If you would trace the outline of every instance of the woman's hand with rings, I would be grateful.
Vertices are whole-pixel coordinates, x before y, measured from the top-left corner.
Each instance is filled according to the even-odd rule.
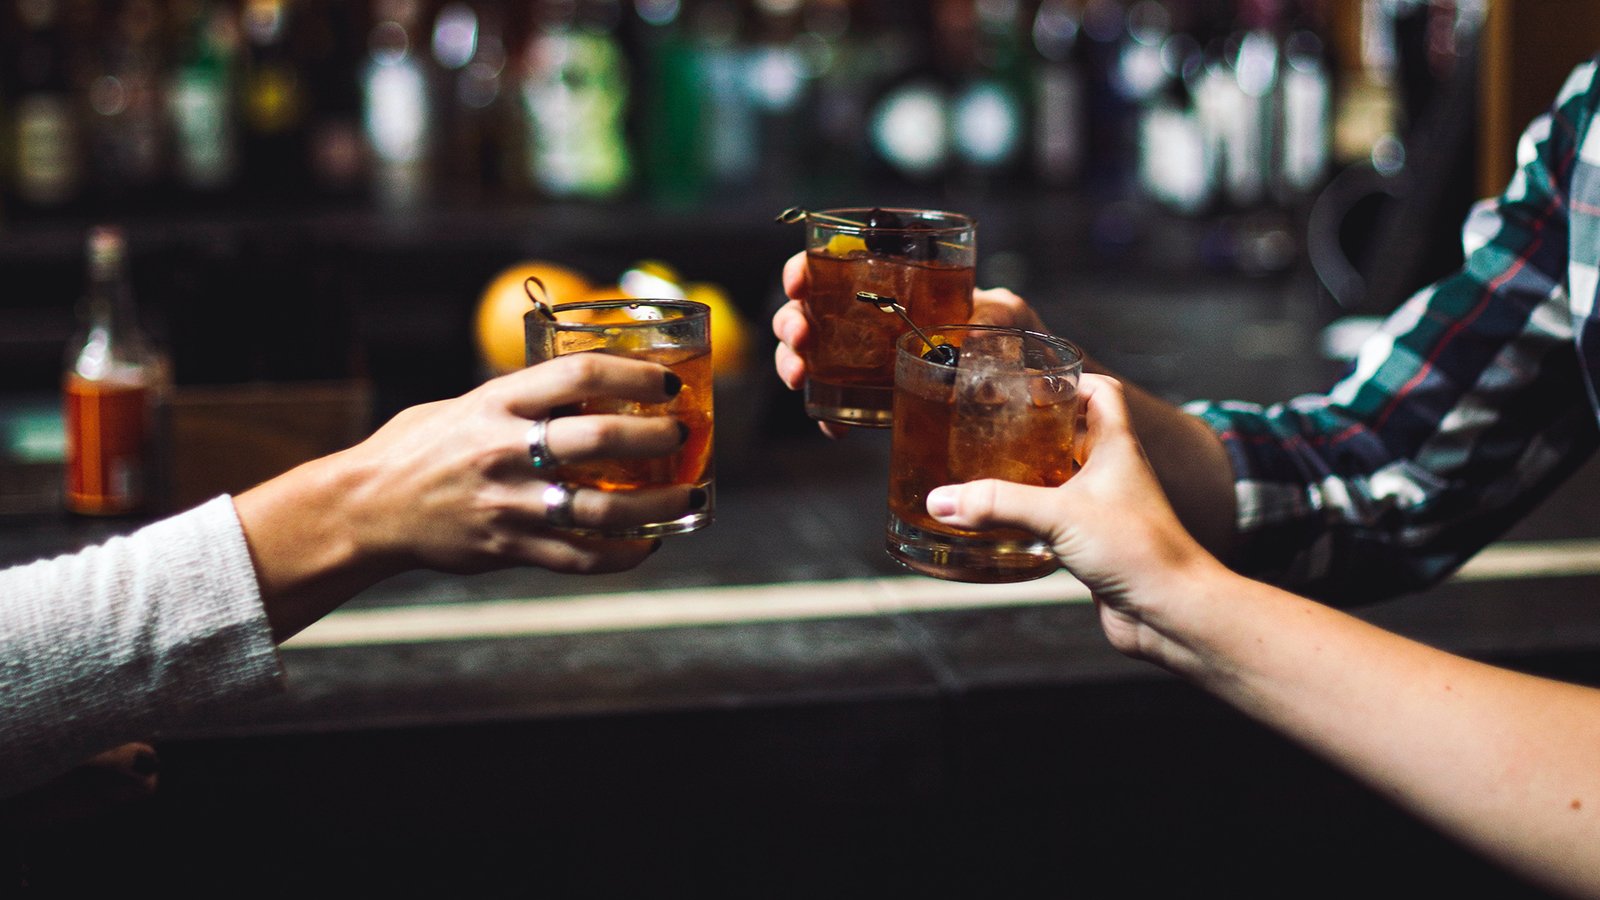
[[[279,478],[234,498],[243,523],[272,522],[272,528],[247,526],[247,539],[262,550],[257,559],[301,561],[257,570],[264,594],[284,586],[305,592],[311,573],[335,572],[344,592],[413,567],[465,574],[525,564],[576,574],[618,571],[638,565],[656,546],[652,541],[606,541],[563,533],[549,518],[552,508],[546,495],[559,470],[535,465],[530,446],[533,423],[545,422],[537,435],[547,462],[575,463],[598,458],[643,458],[669,455],[682,447],[688,429],[670,416],[562,415],[584,401],[606,398],[653,404],[665,403],[682,388],[679,378],[660,364],[592,353],[566,355],[495,379],[457,398],[407,408],[358,445],[306,464],[291,478]],[[623,492],[576,488],[558,504],[556,516],[568,515],[576,527],[613,529],[682,516],[691,509],[691,490],[686,486]]]

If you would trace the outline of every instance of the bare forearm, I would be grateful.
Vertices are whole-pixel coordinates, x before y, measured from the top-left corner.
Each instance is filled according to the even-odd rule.
[[[1346,614],[1228,573],[1207,579],[1183,608],[1187,622],[1168,631],[1171,667],[1325,757],[1401,805],[1504,864],[1546,884],[1591,896],[1600,890],[1600,691],[1528,676],[1457,657],[1378,629]]]
[[[1236,506],[1232,468],[1218,435],[1201,421],[1130,382],[1122,380],[1132,426],[1167,497],[1188,531],[1211,553],[1228,561],[1237,541]],[[1090,360],[1087,369],[1115,376]]]
[[[357,493],[351,473],[342,466],[340,455],[310,462],[235,497],[235,506],[248,541],[264,605],[276,640],[282,641],[306,627],[350,597],[397,570],[363,556],[357,542],[350,500]]]

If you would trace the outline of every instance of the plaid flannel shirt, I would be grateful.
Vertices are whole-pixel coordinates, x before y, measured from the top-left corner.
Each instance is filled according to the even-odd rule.
[[[1600,130],[1593,129],[1600,97],[1596,58],[1573,70],[1551,109],[1532,123],[1520,138],[1516,172],[1502,196],[1476,204],[1465,224],[1463,267],[1410,297],[1361,348],[1351,373],[1325,394],[1304,396],[1268,407],[1232,402],[1197,402],[1186,408],[1221,434],[1235,470],[1241,570],[1338,602],[1356,603],[1434,584],[1503,532],[1589,457],[1600,442],[1596,382],[1600,375],[1600,313],[1595,302],[1600,279]]]

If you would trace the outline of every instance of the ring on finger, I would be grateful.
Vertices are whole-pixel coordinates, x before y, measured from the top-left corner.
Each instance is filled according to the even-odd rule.
[[[575,495],[574,489],[560,482],[552,482],[543,490],[542,499],[545,505],[545,520],[548,525],[559,528],[572,528],[575,524],[573,510]]]
[[[540,418],[533,421],[527,430],[525,438],[527,444],[529,456],[533,466],[540,469],[554,466],[558,464],[556,458],[547,444],[549,418]]]

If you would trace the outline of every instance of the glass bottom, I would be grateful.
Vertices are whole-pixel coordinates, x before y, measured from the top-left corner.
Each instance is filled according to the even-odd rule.
[[[619,540],[638,540],[692,532],[708,527],[714,521],[715,495],[715,480],[709,480],[696,486],[706,491],[706,502],[704,507],[673,520],[610,530],[579,528],[564,529],[565,532],[589,537]]]
[[[886,527],[886,551],[899,563],[915,572],[944,580],[978,583],[1008,583],[1037,579],[1055,572],[1059,567],[1058,560],[1047,544],[1041,541],[990,540],[980,537],[960,536],[928,531],[902,520],[891,512]]]
[[[805,388],[805,408],[810,418],[861,427],[887,428],[892,425],[893,388],[832,384],[809,379]]]

